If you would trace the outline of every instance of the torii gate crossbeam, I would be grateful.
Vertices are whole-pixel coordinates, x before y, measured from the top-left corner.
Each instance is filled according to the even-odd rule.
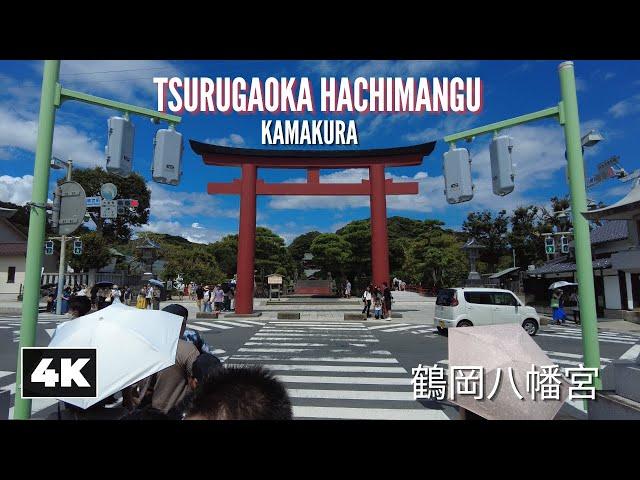
[[[385,166],[413,166],[422,164],[422,159],[433,151],[435,142],[407,147],[369,150],[306,151],[294,150],[280,151],[236,148],[207,144],[190,140],[191,147],[196,154],[202,155],[205,165],[241,166],[242,177],[229,183],[209,183],[207,189],[208,194],[232,194],[241,195],[237,265],[236,314],[251,314],[253,310],[254,262],[255,253],[256,195],[311,195],[344,196],[365,195],[370,196],[372,248],[372,278],[374,284],[389,283],[389,265],[386,204],[386,195],[418,194],[418,182],[395,183],[390,179],[385,179]],[[319,168],[369,168],[369,179],[358,183],[320,183],[319,178]],[[307,183],[267,183],[257,178],[257,169],[261,168],[294,168],[307,170]]]

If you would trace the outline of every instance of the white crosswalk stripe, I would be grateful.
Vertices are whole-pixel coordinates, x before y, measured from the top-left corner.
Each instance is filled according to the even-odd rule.
[[[375,349],[379,340],[372,335],[367,327],[359,324],[348,325],[341,322],[270,322],[251,337],[238,352],[227,360],[226,365],[259,364],[273,371],[277,378],[286,385],[292,403],[294,418],[325,419],[449,419],[441,408],[428,408],[414,400],[410,374],[389,351]]]
[[[192,321],[188,322],[188,328],[191,328],[200,332],[206,332],[214,330],[229,330],[235,327],[258,328],[266,325],[266,322],[259,322],[250,320],[238,319],[233,321],[220,319],[222,320],[210,321],[201,320],[197,321]]]
[[[581,329],[574,327],[563,327],[546,325],[538,331],[537,335],[544,337],[551,337],[567,339],[580,340],[582,339],[582,334]],[[625,344],[632,345],[640,341],[640,336],[628,333],[614,332],[598,332],[598,338],[599,342]]]

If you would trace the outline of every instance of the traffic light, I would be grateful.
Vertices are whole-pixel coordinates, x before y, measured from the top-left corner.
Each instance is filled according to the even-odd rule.
[[[134,137],[134,125],[129,119],[121,117],[111,117],[108,121],[108,143],[106,149],[106,167],[107,171],[126,178],[131,172],[132,168]]]
[[[468,150],[464,148],[453,148],[443,154],[443,168],[445,184],[445,195],[448,203],[453,204],[469,201],[473,198],[473,191],[474,187],[472,183],[471,172],[471,160]]]
[[[52,240],[49,240],[45,242],[45,247],[44,251],[45,255],[53,255],[54,251],[54,244]]]
[[[570,253],[569,252],[569,239],[568,237],[563,235],[562,237],[561,235],[561,253],[566,254]]]
[[[152,180],[158,183],[173,185],[178,185],[181,177],[181,162],[183,150],[182,135],[172,128],[158,130],[154,142],[154,149],[152,167]]]
[[[497,195],[503,196],[511,193],[514,189],[514,178],[513,163],[511,154],[513,147],[512,138],[505,135],[493,137],[490,146],[490,154],[493,192]]]
[[[73,254],[76,255],[81,255],[82,253],[83,248],[82,241],[80,240],[74,240],[73,247]]]
[[[555,254],[555,242],[553,236],[549,236],[545,238],[545,250],[546,254]]]
[[[118,215],[120,215],[125,214],[127,209],[131,209],[136,208],[140,205],[138,200],[130,199],[117,199],[117,211]]]

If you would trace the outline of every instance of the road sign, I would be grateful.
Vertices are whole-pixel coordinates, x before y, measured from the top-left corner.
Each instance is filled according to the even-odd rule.
[[[113,200],[109,200],[103,199],[101,205],[101,209],[100,214],[101,218],[113,219],[117,218],[118,211],[117,208],[117,201]]]
[[[68,235],[72,233],[84,222],[84,218],[86,211],[86,194],[82,186],[78,182],[68,181],[63,183],[59,187],[59,197],[55,200],[58,207],[57,233],[63,235]]]
[[[117,186],[112,183],[106,183],[101,186],[101,190],[100,190],[102,197],[106,200],[110,200],[108,201],[114,200],[118,193]]]
[[[88,207],[100,207],[101,205],[102,198],[99,196],[95,196],[91,197],[86,197],[85,204]]]

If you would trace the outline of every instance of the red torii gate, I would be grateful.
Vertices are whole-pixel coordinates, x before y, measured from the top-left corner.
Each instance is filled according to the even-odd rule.
[[[367,150],[273,150],[238,148],[208,144],[190,140],[191,147],[196,154],[201,155],[206,165],[241,167],[242,177],[230,183],[209,182],[207,190],[208,194],[240,194],[240,210],[235,307],[236,314],[253,314],[253,296],[256,217],[256,195],[312,195],[347,196],[366,195],[370,197],[371,215],[372,266],[373,284],[389,283],[389,265],[386,202],[386,195],[405,195],[418,193],[418,182],[395,183],[390,179],[385,179],[385,166],[396,167],[420,165],[424,156],[431,154],[436,142],[405,147]],[[257,168],[307,169],[307,183],[267,183],[257,178]],[[369,180],[364,180],[360,183],[319,183],[320,168],[329,169],[369,168]]]

